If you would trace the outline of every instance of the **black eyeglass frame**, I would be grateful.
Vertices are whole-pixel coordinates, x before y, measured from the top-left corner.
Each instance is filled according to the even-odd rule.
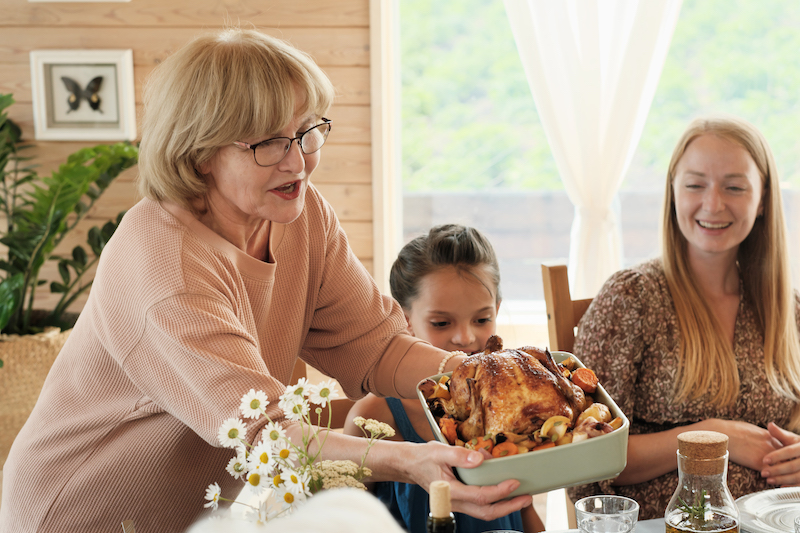
[[[303,132],[295,138],[283,137],[277,137],[268,139],[252,145],[248,143],[240,141],[233,141],[234,145],[252,150],[255,163],[259,166],[264,167],[270,167],[278,164],[284,159],[291,149],[292,143],[296,140],[301,151],[305,155],[309,155],[315,153],[320,150],[325,143],[332,128],[332,120],[322,117],[322,123],[316,125]],[[288,140],[284,154],[277,162],[267,165],[263,165],[258,162],[255,154],[257,147],[277,140]],[[324,135],[322,144],[315,150],[307,153],[303,147],[302,140],[305,135],[322,126],[327,126],[327,130]]]

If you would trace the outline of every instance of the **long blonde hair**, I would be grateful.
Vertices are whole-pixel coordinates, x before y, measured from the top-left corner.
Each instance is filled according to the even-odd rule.
[[[191,201],[204,195],[207,189],[206,180],[196,170],[213,157],[220,147],[241,139],[274,133],[285,128],[297,114],[314,114],[319,118],[330,108],[335,90],[325,74],[308,55],[285,42],[252,29],[229,28],[217,33],[201,35],[172,54],[151,73],[144,90],[144,109],[139,159],[139,191],[143,196],[158,200],[170,200],[191,209]]]
[[[677,166],[691,141],[704,134],[713,134],[744,147],[755,162],[762,180],[763,216],[757,218],[751,231],[738,248],[737,260],[746,298],[754,305],[758,325],[764,337],[764,361],[768,382],[777,393],[796,402],[800,401],[800,344],[795,316],[795,298],[792,286],[783,207],[775,161],[767,141],[754,125],[739,118],[716,116],[695,119],[688,127],[674,149],[668,170],[662,222],[662,259],[669,289],[674,302],[682,339],[679,354],[679,367],[675,382],[676,401],[699,398],[709,392],[711,402],[719,406],[730,406],[739,395],[740,381],[732,346],[703,296],[689,269],[686,240],[678,227],[673,187]],[[800,428],[800,409],[794,408],[790,427]]]

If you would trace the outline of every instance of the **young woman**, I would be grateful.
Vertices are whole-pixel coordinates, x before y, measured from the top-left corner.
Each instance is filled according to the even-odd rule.
[[[569,490],[573,499],[597,492],[616,493],[634,498],[640,503],[640,520],[662,516],[677,483],[676,436],[686,430],[713,430],[728,434],[730,459],[728,484],[735,497],[777,485],[794,485],[800,482],[800,437],[788,430],[800,429],[800,345],[798,339],[798,298],[791,285],[785,226],[779,181],[771,149],[756,127],[738,118],[713,117],[693,121],[677,144],[668,170],[663,214],[662,257],[616,273],[606,282],[580,323],[574,353],[596,372],[607,390],[631,420],[627,467],[616,479]]]
[[[390,272],[390,285],[393,297],[400,303],[407,321],[409,333],[443,350],[464,352],[470,354],[484,350],[487,339],[496,332],[496,318],[500,303],[500,276],[497,258],[489,241],[477,229],[452,224],[433,227],[428,234],[410,241],[400,252]],[[351,422],[356,415],[389,423],[396,430],[395,441],[430,442],[434,437],[418,399],[381,398],[371,394],[357,402],[348,415],[345,433],[362,436],[362,431]],[[393,514],[410,532],[424,532],[428,508],[428,494],[421,486],[405,483],[387,482],[376,484],[373,489],[379,498],[386,503]],[[492,521],[484,521],[456,513],[458,533],[479,532],[491,530],[523,530],[528,533],[544,530],[543,524],[531,505],[517,513]]]

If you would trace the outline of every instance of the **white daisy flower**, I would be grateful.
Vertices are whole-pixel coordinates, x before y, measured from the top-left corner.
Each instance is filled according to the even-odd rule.
[[[248,473],[247,478],[247,486],[255,492],[259,494],[270,487],[271,480],[270,476],[265,473],[258,470],[255,470]]]
[[[300,378],[296,384],[292,386],[288,386],[286,390],[284,395],[292,395],[300,397],[308,397],[308,391],[307,389],[309,385],[307,379],[308,378]]]
[[[212,508],[212,510],[218,510],[218,502],[221,494],[221,490],[217,482],[208,486],[206,490],[205,499],[210,501],[203,506],[206,508]]]
[[[274,494],[276,501],[281,502],[283,509],[290,509],[294,507],[307,499],[307,498],[304,494],[298,495],[289,491],[285,485],[275,489],[275,494]]]
[[[276,459],[282,460],[283,465],[296,462],[298,459],[297,453],[288,440],[285,439],[280,442],[274,444],[273,451]]]
[[[275,443],[281,440],[286,438],[286,433],[284,429],[280,425],[270,422],[264,428],[262,432],[262,439],[265,441]]]
[[[218,440],[223,447],[234,448],[239,447],[246,435],[246,427],[241,419],[231,418],[225,421],[220,427],[218,434]]]
[[[239,442],[239,443],[234,449],[235,452],[237,456],[241,456],[246,460],[247,456],[249,455],[248,450],[248,445],[245,440],[244,442],[243,440]]]
[[[285,482],[283,474],[284,470],[279,468],[273,476],[270,481],[272,489],[278,489],[284,486]]]
[[[287,414],[291,412],[296,405],[307,403],[304,394],[295,394],[295,388],[289,388],[284,394],[280,396],[279,405],[283,412]]]
[[[247,418],[258,419],[262,414],[262,412],[269,403],[267,396],[263,391],[255,391],[254,389],[250,389],[250,391],[242,397],[240,409],[244,417]]]
[[[262,474],[268,475],[275,466],[275,453],[271,445],[263,441],[252,449],[247,460],[250,472],[251,471],[259,470]]]
[[[299,472],[292,470],[288,470],[283,473],[283,476],[287,490],[296,496],[310,497],[311,493],[309,489],[309,478],[308,474],[300,474]]]
[[[246,474],[247,468],[247,460],[245,454],[238,454],[229,461],[226,470],[236,479],[238,479]]]
[[[299,403],[295,404],[284,407],[284,413],[287,419],[293,421],[300,421],[304,419],[308,415],[309,411],[309,406],[307,402],[303,401]]]
[[[336,389],[336,382],[333,380],[327,380],[317,384],[308,386],[309,394],[309,402],[325,407],[329,401],[340,397]]]

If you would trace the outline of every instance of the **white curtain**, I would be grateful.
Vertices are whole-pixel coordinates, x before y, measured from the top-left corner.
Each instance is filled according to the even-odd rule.
[[[622,266],[621,226],[614,206],[616,194],[635,151],[652,101],[680,10],[681,0],[505,0],[505,7],[536,106],[567,193],[576,209],[572,227],[568,268],[574,298],[593,297],[607,278]]]

